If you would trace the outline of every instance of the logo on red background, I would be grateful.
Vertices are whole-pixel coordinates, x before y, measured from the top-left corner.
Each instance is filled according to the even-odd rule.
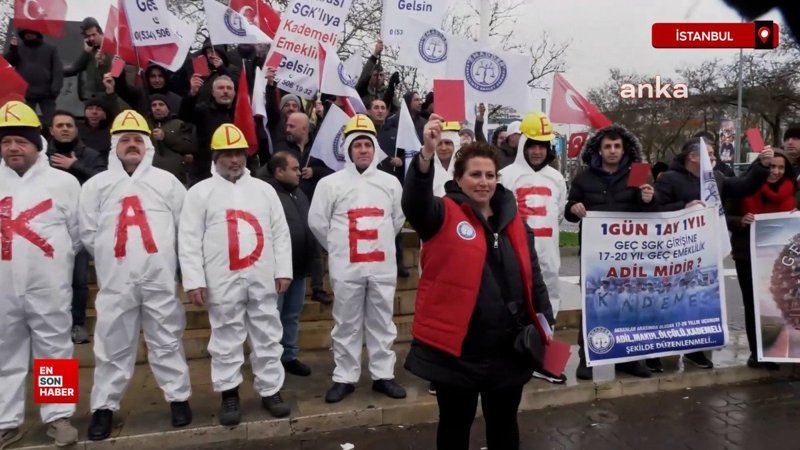
[[[77,404],[79,393],[79,363],[77,359],[35,359],[33,376],[34,392],[34,402],[38,404]]]

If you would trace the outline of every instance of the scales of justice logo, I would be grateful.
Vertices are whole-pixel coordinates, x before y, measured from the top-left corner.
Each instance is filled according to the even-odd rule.
[[[241,37],[246,36],[247,32],[241,16],[229,8],[224,15],[224,23],[227,29],[233,34]]]
[[[339,63],[337,67],[337,72],[341,83],[351,88],[355,86],[356,82],[345,70],[343,63]]]
[[[333,139],[332,148],[334,155],[337,161],[341,162],[345,162],[344,149],[344,128],[339,130],[339,131]]]
[[[491,92],[501,87],[507,76],[507,66],[504,60],[497,56],[491,53],[483,51],[478,51],[472,53],[468,58],[465,65],[465,78],[472,88],[482,92]]]
[[[435,29],[431,29],[423,34],[418,44],[418,50],[421,57],[428,63],[438,63],[444,61],[447,57],[448,45],[446,35]]]

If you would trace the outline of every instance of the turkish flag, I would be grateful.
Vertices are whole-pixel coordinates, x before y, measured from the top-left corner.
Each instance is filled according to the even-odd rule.
[[[36,31],[46,35],[61,37],[64,33],[64,26],[68,9],[67,0],[15,0],[14,7],[14,16],[13,25],[18,31],[22,29]]]
[[[568,147],[568,154],[567,152],[568,159],[572,159],[577,158],[581,151],[585,143],[588,138],[588,132],[576,132],[578,133],[573,133],[569,136]]]
[[[248,144],[248,156],[252,156],[258,152],[258,140],[256,132],[254,117],[252,109],[250,97],[248,91],[248,87],[246,75],[246,69],[243,65],[240,75],[237,91],[236,103],[234,113],[234,125],[241,130]]]
[[[280,14],[270,6],[263,0],[231,0],[229,7],[243,16],[252,24],[257,26],[271,38],[274,38],[280,23]]]
[[[590,102],[573,88],[571,84],[557,72],[554,78],[551,102],[550,120],[555,123],[590,125],[596,129],[603,128],[612,125],[612,121],[599,111],[597,107]]]
[[[7,60],[0,55],[0,80],[4,80],[0,85],[0,105],[4,104],[11,100],[25,101],[25,96],[28,87],[27,83]]]
[[[115,5],[111,5],[109,14],[106,25],[104,29],[103,41],[101,47],[101,52],[105,54],[115,55],[119,53],[118,48],[118,38],[117,38],[119,26],[119,10]]]

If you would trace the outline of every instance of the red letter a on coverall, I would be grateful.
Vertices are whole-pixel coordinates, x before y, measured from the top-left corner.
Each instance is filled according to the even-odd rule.
[[[263,230],[256,217],[249,212],[238,210],[226,210],[226,219],[228,227],[229,253],[229,264],[230,270],[240,270],[251,266],[257,262],[261,256],[264,246],[264,239]],[[244,257],[240,257],[239,233],[238,230],[240,219],[246,222],[253,228],[257,240],[255,249],[248,255]]]
[[[158,252],[146,215],[142,207],[138,196],[130,196],[122,199],[122,205],[120,214],[117,222],[116,237],[114,249],[116,258],[124,258],[126,255],[126,248],[128,237],[128,227],[134,226],[139,227],[145,250],[149,254],[153,254]],[[131,215],[127,214],[130,209],[134,213]]]

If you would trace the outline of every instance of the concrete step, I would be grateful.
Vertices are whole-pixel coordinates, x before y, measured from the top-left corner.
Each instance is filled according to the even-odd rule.
[[[407,399],[393,400],[372,392],[365,362],[361,381],[354,393],[340,403],[326,405],[322,397],[331,384],[332,356],[329,351],[305,352],[300,357],[313,368],[311,377],[287,376],[282,393],[293,409],[291,417],[284,419],[273,419],[261,408],[259,399],[251,384],[252,376],[248,362],[243,367],[244,383],[240,386],[243,414],[242,425],[231,428],[216,425],[220,396],[211,390],[209,360],[191,360],[190,365],[193,392],[191,401],[195,421],[184,429],[173,429],[169,423],[169,408],[148,367],[143,365],[137,366],[119,412],[115,413],[112,438],[104,442],[86,442],[86,432],[90,417],[88,404],[92,379],[92,369],[83,367],[80,372],[79,404],[73,422],[80,434],[80,441],[73,449],[123,449],[140,450],[144,448],[174,449],[205,448],[240,448],[239,443],[250,447],[265,439],[290,436],[315,436],[311,434],[357,427],[374,427],[384,425],[412,425],[437,421],[438,413],[436,398],[427,394],[427,383],[402,369],[408,345],[397,345],[396,380],[407,388]],[[692,401],[692,389],[714,385],[747,382],[781,382],[798,378],[794,365],[785,365],[777,373],[745,367],[749,352],[742,331],[733,331],[729,347],[712,353],[716,369],[706,370],[682,366],[676,357],[664,358],[665,372],[648,379],[639,379],[621,374],[613,381],[599,384],[589,381],[576,381],[574,374],[578,359],[575,345],[566,372],[569,381],[563,385],[554,385],[541,380],[533,380],[525,386],[520,411],[528,411],[573,404],[593,402],[598,400],[670,391],[684,391],[688,401]],[[27,450],[51,448],[52,441],[47,437],[29,388],[22,441],[12,447]],[[322,443],[307,448],[339,448],[339,442]],[[561,333],[559,339],[569,338]]]

